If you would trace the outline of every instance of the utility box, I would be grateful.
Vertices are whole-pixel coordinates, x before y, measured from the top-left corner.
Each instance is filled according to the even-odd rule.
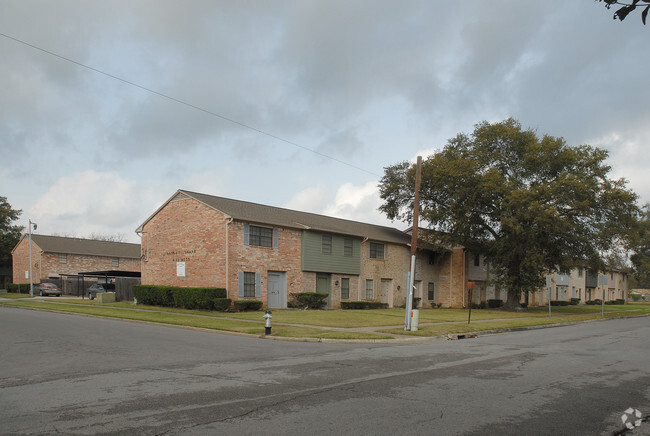
[[[97,295],[97,299],[98,303],[112,303],[116,301],[115,298],[116,293],[114,292],[106,292],[102,293],[98,293]]]
[[[411,331],[418,331],[419,327],[419,310],[417,309],[413,309],[411,313]]]

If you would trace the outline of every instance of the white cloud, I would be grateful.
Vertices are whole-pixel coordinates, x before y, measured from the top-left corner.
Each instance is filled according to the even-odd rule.
[[[57,179],[47,192],[40,197],[32,209],[34,219],[38,224],[39,234],[62,234],[83,237],[93,234],[111,235],[122,234],[127,240],[136,241],[134,222],[143,216],[143,203],[133,181],[127,180],[112,172],[98,172],[89,170]]]

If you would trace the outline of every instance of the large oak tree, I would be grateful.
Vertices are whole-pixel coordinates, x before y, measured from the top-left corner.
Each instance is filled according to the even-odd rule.
[[[601,254],[614,246],[626,242],[637,213],[636,194],[626,188],[626,181],[609,179],[610,167],[605,164],[608,152],[587,145],[569,146],[563,139],[545,135],[540,137],[532,129],[524,130],[514,118],[492,124],[482,121],[471,134],[461,134],[449,140],[443,150],[424,160],[422,165],[421,208],[421,225],[429,228],[430,242],[444,241],[469,247],[485,254],[499,285],[507,290],[506,308],[517,309],[523,291],[532,291],[544,286],[546,273],[578,266],[601,267]],[[380,209],[390,218],[411,222],[414,198],[415,166],[407,161],[387,168],[379,186],[383,203]]]
[[[6,197],[0,196],[0,266],[11,266],[12,262],[11,252],[20,240],[21,234],[24,228],[21,226],[11,224],[18,219],[22,211],[13,209],[8,202]]]

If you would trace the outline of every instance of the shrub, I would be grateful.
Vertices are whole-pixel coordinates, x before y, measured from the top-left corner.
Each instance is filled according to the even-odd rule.
[[[570,305],[578,305],[580,302],[581,301],[580,298],[571,298],[570,301]]]
[[[135,285],[133,288],[134,299],[137,299],[139,303],[143,304],[168,307],[175,307],[189,309],[194,309],[211,310],[215,309],[215,300],[220,299],[226,299],[227,293],[225,289],[221,288],[181,287],[142,285]]]
[[[225,312],[225,311],[229,310],[231,306],[232,300],[228,298],[217,298],[213,299],[213,307],[215,311]]]
[[[25,293],[29,294],[30,290],[30,285],[29,283],[23,284],[18,284],[10,283],[5,286],[8,293]],[[35,287],[38,284],[34,284]]]
[[[262,301],[256,300],[238,300],[234,302],[235,310],[240,311],[259,311],[262,307]]]
[[[292,293],[291,295],[294,300],[291,307],[306,309],[321,309],[327,304],[325,300],[326,300],[329,295],[328,293],[306,292],[302,292],[300,293]]]
[[[551,300],[550,304],[552,305],[550,306],[567,306],[571,303],[569,301],[561,300]]]
[[[487,302],[488,309],[489,308],[498,308],[503,306],[503,300],[499,299],[489,299]]]
[[[480,304],[476,303],[471,303],[471,308],[474,309],[481,309]]]
[[[625,299],[616,299],[615,302],[616,300],[616,304],[623,305],[621,304],[625,304]]]
[[[387,309],[389,304],[385,303],[370,301],[348,301],[346,302],[341,302],[341,308],[344,309],[354,310],[377,309]]]
[[[585,304],[590,305],[600,305],[602,304],[602,300],[600,299],[596,299],[594,300],[590,300],[585,302]]]
[[[432,302],[430,303],[432,308],[435,309],[440,308],[442,305],[442,303],[438,303]]]

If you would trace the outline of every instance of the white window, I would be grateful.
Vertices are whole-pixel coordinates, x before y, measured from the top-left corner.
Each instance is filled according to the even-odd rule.
[[[350,291],[349,282],[349,278],[342,278],[341,281],[341,299],[349,299],[349,289]]]
[[[332,236],[330,235],[322,235],[322,254],[330,255],[332,252]]]
[[[370,258],[379,259],[384,259],[384,244],[378,243],[370,242],[370,249],[369,256]]]
[[[367,279],[366,282],[365,295],[365,299],[370,300],[374,299],[374,280]]]
[[[119,267],[119,259],[118,257],[114,257],[112,260],[112,266],[115,267]]]
[[[67,263],[67,254],[59,254],[59,262],[64,264]]]

